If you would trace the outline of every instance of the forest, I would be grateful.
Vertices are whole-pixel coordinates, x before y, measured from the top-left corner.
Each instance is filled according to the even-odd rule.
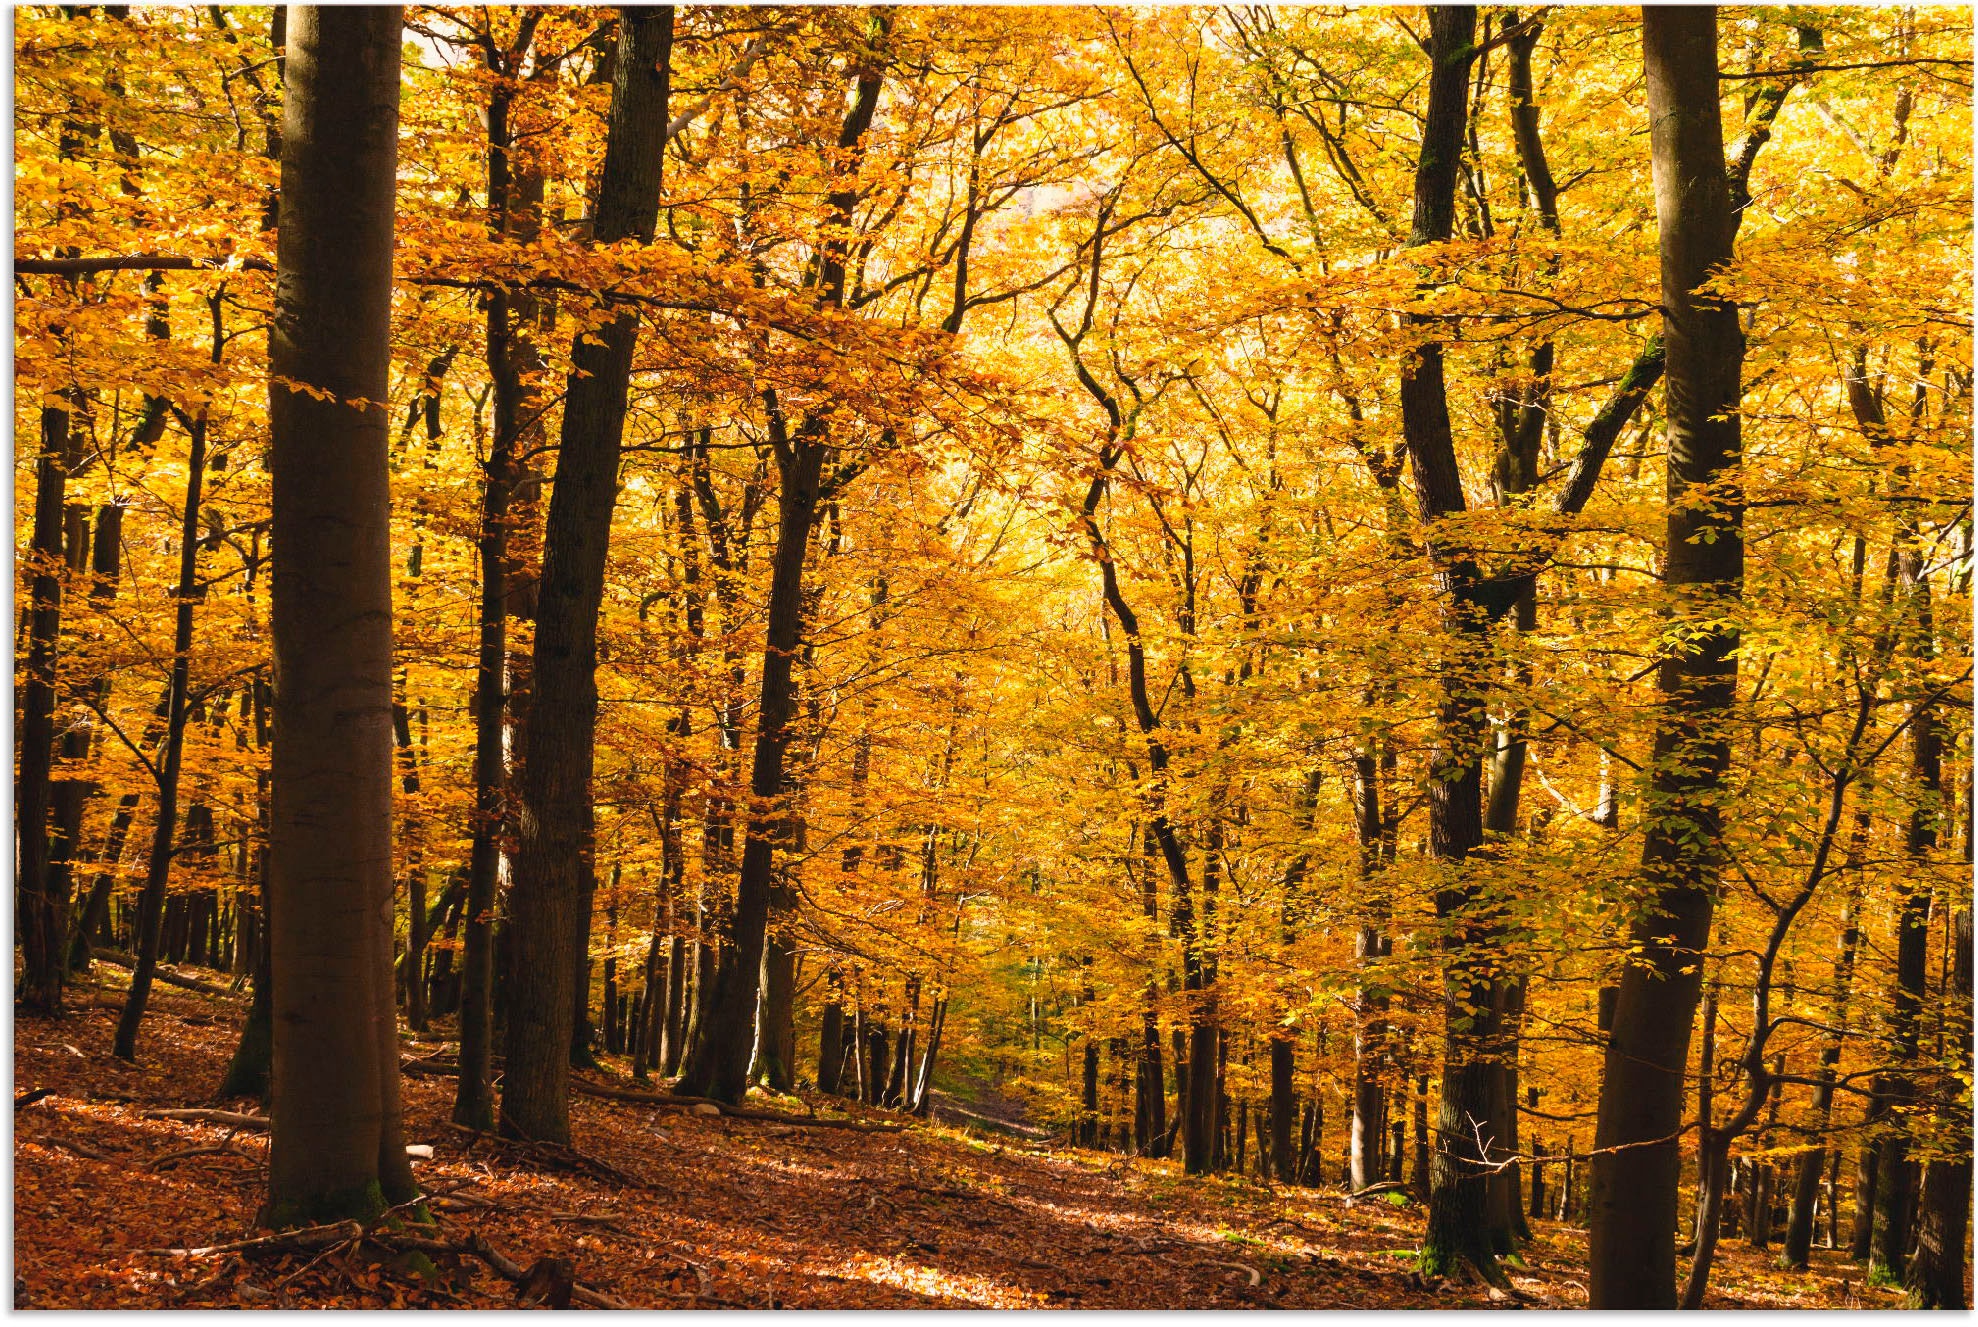
[[[16,1307],[1969,1307],[1972,1182],[1972,23],[1959,7],[1228,6],[30,6],[14,9],[15,1299]]]

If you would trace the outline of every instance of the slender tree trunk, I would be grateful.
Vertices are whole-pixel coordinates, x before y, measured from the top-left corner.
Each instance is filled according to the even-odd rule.
[[[1269,1043],[1270,1083],[1269,1141],[1270,1173],[1284,1182],[1292,1182],[1295,1178],[1294,1124],[1297,1116],[1297,1101],[1295,1093],[1295,1044],[1289,1037],[1273,1036]]]
[[[1858,1263],[1868,1261],[1871,1251],[1875,1224],[1878,1146],[1876,1130],[1885,1111],[1885,1102],[1879,1094],[1872,1094],[1865,1104],[1860,1132],[1866,1137],[1856,1155],[1855,1178],[1855,1203],[1849,1243],[1849,1259]]]
[[[71,972],[87,970],[91,940],[106,918],[114,871],[134,816],[137,794],[125,794],[119,802],[98,863],[101,868],[92,880],[90,892],[69,938],[69,967]],[[121,572],[122,520],[126,507],[120,503],[110,503],[97,508],[91,558],[91,588],[88,596],[93,602],[106,603],[116,597]],[[98,706],[108,703],[111,679],[107,674],[93,684]]]
[[[1635,959],[1624,969],[1601,1088],[1590,1217],[1590,1303],[1598,1309],[1668,1308],[1676,1303],[1675,1248],[1684,1074],[1721,858],[1719,792],[1729,759],[1728,717],[1737,697],[1737,637],[1728,620],[1743,588],[1739,407],[1744,342],[1735,305],[1697,292],[1733,255],[1734,224],[1719,111],[1715,9],[1650,7],[1642,13],[1653,167],[1660,234],[1667,392],[1669,509],[1663,582],[1698,626],[1685,634],[1685,649],[1662,660],[1658,685],[1665,704],[1655,739],[1642,862],[1651,902],[1634,926]]]
[[[1876,1094],[1888,1103],[1891,1125],[1878,1145],[1876,1193],[1876,1236],[1871,1248],[1869,1279],[1896,1285],[1905,1282],[1905,1265],[1916,1208],[1917,1167],[1910,1157],[1922,1007],[1926,993],[1928,936],[1932,888],[1929,879],[1942,816],[1942,727],[1927,699],[1912,707],[1909,730],[1911,788],[1915,801],[1910,810],[1905,846],[1910,868],[1900,882],[1896,942],[1896,985],[1891,994],[1891,1057],[1896,1069],[1877,1079]],[[1912,517],[1905,515],[1900,533],[1899,576],[1908,601],[1907,628],[1914,654],[1926,664],[1934,653],[1931,593]]]
[[[296,7],[290,12],[275,319],[270,334],[275,686],[270,858],[273,1000],[272,1138],[266,1223],[277,1228],[345,1217],[368,1219],[418,1193],[404,1152],[392,975],[392,588],[387,401],[402,14],[398,7]]]
[[[529,739],[518,784],[523,810],[515,879],[510,892],[512,961],[500,1127],[512,1136],[568,1143],[568,1082],[579,979],[589,939],[580,929],[593,882],[594,825],[591,786],[594,752],[597,631],[639,316],[626,312],[573,344],[554,488],[549,508],[536,627]],[[668,110],[674,15],[671,6],[621,9],[612,106],[592,232],[600,245],[631,239],[651,243],[657,217]]]
[[[844,1059],[844,1012],[840,997],[841,980],[835,968],[825,976],[830,995],[823,1008],[820,1021],[819,1052],[815,1081],[819,1093],[834,1095],[839,1093]]]
[[[1964,907],[1954,914],[1948,940],[1952,958],[1951,975],[1944,992],[1948,1062],[1938,1086],[1937,1122],[1944,1133],[1943,1153],[1931,1156],[1925,1164],[1918,1207],[1916,1248],[1907,1268],[1908,1307],[1921,1309],[1966,1308],[1971,1303],[1964,1289],[1972,1188],[1970,1071],[1972,1063],[1973,950],[1972,912]]]
[[[113,1043],[113,1054],[121,1059],[135,1061],[137,1039],[159,958],[178,804],[180,773],[186,724],[195,605],[198,598],[197,565],[201,492],[206,465],[207,420],[203,411],[190,425],[190,446],[181,529],[180,568],[175,598],[174,653],[169,683],[164,745],[155,769],[158,803],[145,881],[140,897],[138,942],[132,980]],[[215,301],[215,356],[222,342],[217,325],[219,304]]]
[[[930,1094],[935,1066],[946,1021],[948,998],[944,995],[935,1002],[930,1018],[925,1048],[908,1105],[909,1112],[921,1118],[929,1117],[931,1109]]]
[[[1850,894],[1844,903],[1833,991],[1828,1010],[1829,1031],[1823,1043],[1812,1104],[1818,1137],[1823,1140],[1832,1123],[1835,1084],[1847,1029],[1853,970],[1859,942],[1859,860],[1868,825],[1866,809],[1858,809],[1854,841],[1850,851]],[[1805,1270],[1809,1265],[1822,1172],[1826,1167],[1828,1149],[1821,1143],[1807,1149],[1798,1159],[1789,1221],[1783,1242],[1782,1261],[1788,1269]]]

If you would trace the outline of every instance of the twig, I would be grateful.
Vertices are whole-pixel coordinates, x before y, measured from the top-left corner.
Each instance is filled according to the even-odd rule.
[[[230,1155],[252,1161],[256,1158],[226,1143],[185,1148],[163,1154],[146,1164],[146,1170],[157,1170],[171,1163],[203,1155]]]
[[[269,1130],[270,1122],[267,1117],[207,1108],[151,1109],[144,1112],[144,1118],[224,1125],[243,1130],[264,1131]]]
[[[356,1221],[345,1221],[327,1225],[305,1228],[218,1245],[199,1248],[173,1248],[140,1250],[141,1254],[161,1256],[204,1257],[233,1253],[252,1254],[266,1252],[311,1252],[360,1238],[364,1235],[362,1226]]]
[[[1242,1271],[1249,1275],[1249,1287],[1258,1287],[1261,1283],[1262,1275],[1258,1269],[1242,1263],[1216,1260],[1212,1260],[1212,1265]]]

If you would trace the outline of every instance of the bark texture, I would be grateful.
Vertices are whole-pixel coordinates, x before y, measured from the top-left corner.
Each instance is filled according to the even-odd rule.
[[[275,693],[270,859],[273,1031],[270,1185],[265,1221],[278,1227],[349,1217],[367,1219],[417,1193],[403,1147],[392,969],[392,646],[387,397],[402,13],[398,7],[294,7],[289,17],[275,320],[270,332]]]

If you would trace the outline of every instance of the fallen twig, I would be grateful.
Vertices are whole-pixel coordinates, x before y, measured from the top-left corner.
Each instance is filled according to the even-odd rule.
[[[1212,1260],[1212,1265],[1241,1271],[1248,1274],[1250,1287],[1256,1287],[1261,1284],[1262,1274],[1257,1268],[1241,1263],[1228,1261]]]
[[[146,1170],[157,1170],[169,1164],[182,1160],[204,1155],[229,1155],[256,1162],[256,1158],[227,1143],[185,1148],[166,1153],[147,1163]]]
[[[229,1126],[238,1129],[256,1131],[267,1131],[271,1124],[267,1117],[208,1108],[175,1108],[146,1110],[143,1118],[172,1120],[193,1123],[206,1123]]]
[[[14,1099],[14,1109],[18,1111],[37,1102],[56,1095],[56,1089],[43,1087],[34,1089],[19,1096]]]
[[[268,1252],[312,1252],[363,1237],[363,1228],[357,1221],[346,1221],[321,1226],[309,1227],[217,1245],[198,1248],[173,1248],[141,1250],[142,1254],[162,1256],[205,1257],[234,1253],[252,1254]]]

